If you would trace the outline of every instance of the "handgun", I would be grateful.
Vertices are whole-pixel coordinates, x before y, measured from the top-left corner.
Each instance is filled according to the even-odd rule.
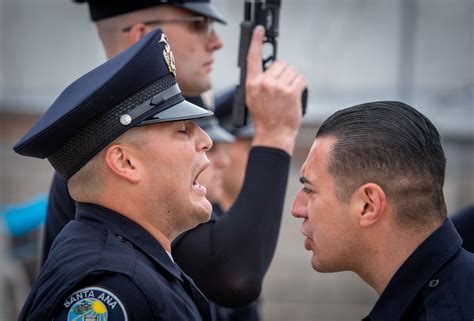
[[[244,5],[244,18],[240,25],[240,39],[238,61],[238,66],[240,69],[240,79],[235,91],[233,103],[232,120],[234,125],[238,127],[246,126],[248,110],[245,103],[245,85],[247,69],[247,57],[253,31],[257,25],[262,25],[265,29],[264,44],[268,44],[272,47],[269,55],[262,58],[263,70],[267,69],[272,62],[275,61],[277,54],[277,40],[279,33],[279,17],[281,0],[245,0]],[[306,112],[307,98],[307,89],[305,89],[302,95],[302,108],[303,116]]]

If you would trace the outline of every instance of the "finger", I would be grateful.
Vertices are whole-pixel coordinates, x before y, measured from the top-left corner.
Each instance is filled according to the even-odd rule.
[[[266,76],[270,77],[275,78],[275,79],[280,77],[282,73],[286,70],[287,66],[288,65],[284,62],[280,60],[276,60],[278,61],[273,62],[270,66],[265,72]]]
[[[299,75],[295,67],[289,67],[284,70],[279,77],[281,82],[286,85],[291,85],[292,83],[296,78]]]
[[[290,87],[294,90],[298,91],[301,93],[303,92],[306,87],[307,87],[308,83],[307,79],[303,75],[299,75],[291,82]]]
[[[247,79],[252,79],[254,78],[263,72],[262,61],[262,48],[264,33],[264,28],[261,26],[257,26],[254,30],[249,49],[247,57]]]

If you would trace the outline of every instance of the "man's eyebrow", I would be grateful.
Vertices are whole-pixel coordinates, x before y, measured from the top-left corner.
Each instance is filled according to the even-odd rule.
[[[303,176],[299,176],[301,177],[299,179],[300,183],[305,184],[311,184],[308,179]]]

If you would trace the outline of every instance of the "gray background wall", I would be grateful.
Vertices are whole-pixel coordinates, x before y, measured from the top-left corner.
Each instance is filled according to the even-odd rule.
[[[264,320],[325,320],[338,321],[359,319],[369,312],[376,299],[376,294],[352,273],[320,274],[310,270],[309,255],[303,248],[303,239],[299,232],[299,222],[290,216],[289,208],[298,186],[298,172],[320,122],[337,109],[362,102],[383,99],[402,100],[416,107],[429,116],[440,130],[448,160],[448,166],[445,190],[449,212],[453,212],[474,201],[474,0],[283,0],[279,56],[302,70],[309,78],[309,110],[298,140],[298,147],[292,165],[282,228],[276,255],[265,281],[262,302]],[[90,69],[104,61],[104,55],[85,6],[77,5],[65,0],[0,0],[0,184],[0,204],[21,202],[38,193],[47,193],[52,172],[47,162],[18,157],[11,152],[12,144],[54,100],[65,86]],[[228,25],[216,27],[226,46],[217,53],[213,77],[216,91],[233,86],[238,78],[237,59],[238,33],[242,10],[242,1],[216,0],[215,4],[228,18]],[[5,313],[0,313],[0,321],[9,320]]]

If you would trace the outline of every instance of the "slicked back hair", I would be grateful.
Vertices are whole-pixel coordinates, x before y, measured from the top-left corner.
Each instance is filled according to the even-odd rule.
[[[340,110],[329,117],[321,126],[315,138],[326,137],[335,139],[329,157],[329,171],[336,179],[338,199],[347,202],[358,187],[369,182],[378,184],[384,191],[388,200],[394,207],[400,222],[415,227],[421,227],[432,222],[436,219],[443,220],[446,216],[446,208],[443,194],[446,160],[440,141],[439,133],[429,119],[412,107],[400,102],[392,101],[382,101],[363,104]]]

